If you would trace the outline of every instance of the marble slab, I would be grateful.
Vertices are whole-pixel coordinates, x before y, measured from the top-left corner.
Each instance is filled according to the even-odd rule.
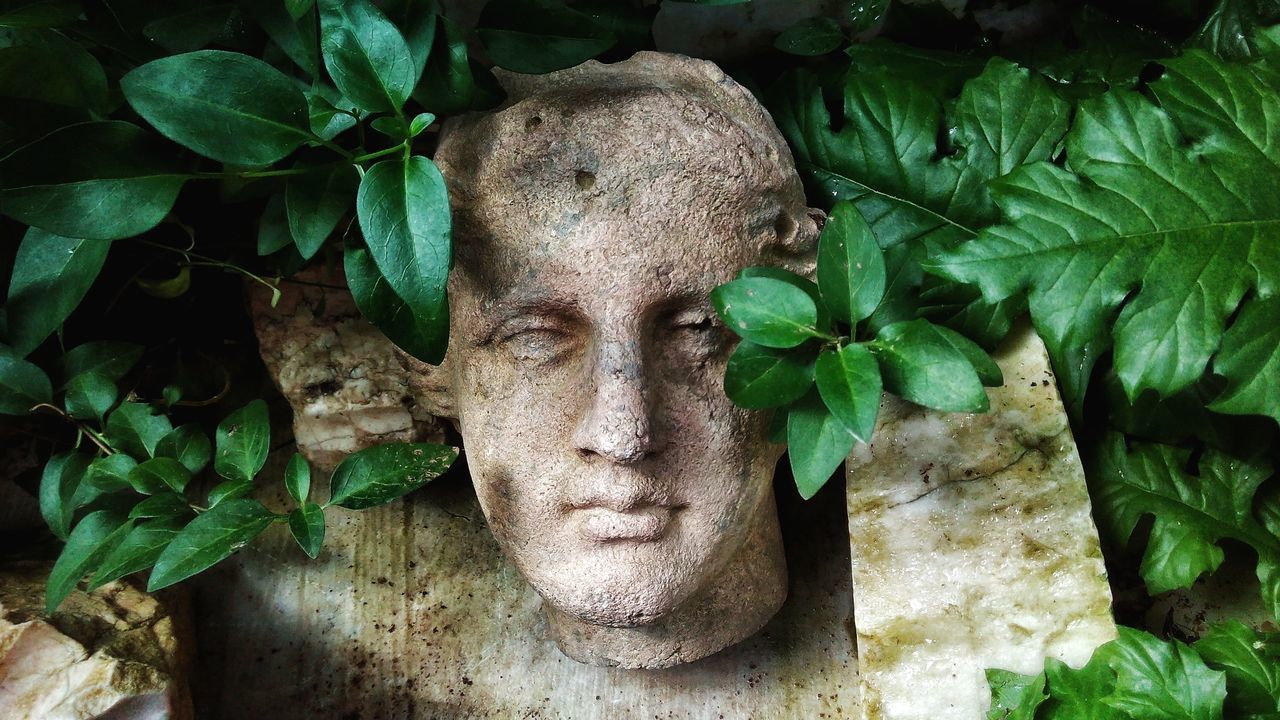
[[[1005,375],[1005,386],[988,390],[992,411],[984,414],[938,414],[887,396],[872,445],[857,448],[847,464],[847,497],[862,699],[861,717],[878,720],[982,719],[991,701],[983,668],[994,667],[1025,673],[1039,672],[1047,655],[1077,666],[1086,662],[1095,647],[1115,637],[1110,592],[1080,461],[1042,341],[1026,327],[1011,336],[995,356]]]

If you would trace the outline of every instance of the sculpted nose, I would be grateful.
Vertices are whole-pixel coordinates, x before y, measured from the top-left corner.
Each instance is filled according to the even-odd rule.
[[[656,449],[652,431],[646,385],[639,350],[631,343],[614,342],[600,346],[592,373],[591,394],[585,412],[573,436],[574,448],[584,457],[599,456],[616,463],[627,464],[637,462]]]

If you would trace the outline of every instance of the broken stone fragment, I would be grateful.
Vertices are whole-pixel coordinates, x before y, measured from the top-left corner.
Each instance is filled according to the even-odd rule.
[[[0,718],[27,718],[45,720],[84,720],[90,718],[127,718],[131,720],[185,720],[193,716],[187,682],[191,640],[184,595],[176,591],[157,596],[148,595],[126,581],[112,582],[91,593],[74,591],[53,616],[43,616],[44,584],[52,564],[41,562],[14,562],[0,565]]]
[[[1081,465],[1042,342],[1030,329],[1016,331],[994,355],[1004,374],[1005,386],[988,390],[992,409],[986,414],[940,414],[888,396],[884,401],[873,444],[856,448],[847,465],[847,493],[858,651],[862,686],[862,717],[889,720],[984,717],[991,700],[983,669],[998,668],[1027,674],[1041,671],[1046,656],[1082,666],[1096,647],[1115,637],[1110,594]]]
[[[270,304],[271,293],[257,284],[250,288],[252,312],[261,355],[269,372],[294,411],[294,433],[298,448],[313,464],[328,472],[346,456],[363,448],[387,442],[444,442],[441,421],[416,407],[411,398],[406,374],[389,341],[360,315],[340,273],[330,276],[320,267],[297,274],[284,286],[281,299],[274,309]]]

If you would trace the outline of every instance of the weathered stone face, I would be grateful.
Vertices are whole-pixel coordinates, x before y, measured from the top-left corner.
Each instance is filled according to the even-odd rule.
[[[513,98],[497,113],[467,118],[447,129],[437,157],[454,202],[456,265],[450,281],[451,329],[449,356],[439,370],[410,361],[418,393],[431,412],[457,419],[478,498],[496,538],[547,604],[552,628],[566,653],[577,659],[633,667],[660,667],[703,657],[751,634],[772,616],[786,595],[786,575],[770,481],[782,448],[766,441],[767,415],[738,409],[727,399],[721,382],[734,337],[719,323],[707,299],[711,290],[749,265],[785,265],[803,273],[811,269],[819,213],[808,210],[785,143],[756,101],[709,62],[646,52],[615,66],[592,63],[545,77],[505,77]]]

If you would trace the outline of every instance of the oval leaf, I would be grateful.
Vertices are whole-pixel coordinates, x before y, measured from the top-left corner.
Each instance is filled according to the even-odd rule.
[[[75,418],[101,420],[114,404],[118,397],[118,392],[114,383],[97,373],[85,373],[76,377],[68,384],[64,401],[65,408],[68,414]]]
[[[449,327],[447,294],[440,297],[441,305],[434,311],[420,315],[411,310],[408,305],[391,287],[380,271],[367,248],[348,244],[344,252],[344,270],[347,283],[357,307],[365,318],[397,346],[420,360],[433,364],[440,364],[446,352]]]
[[[211,444],[207,435],[198,427],[190,423],[174,429],[163,437],[156,445],[156,455],[177,460],[193,475],[200,472],[209,462],[212,452]]]
[[[787,416],[787,437],[789,461],[799,493],[806,500],[811,498],[822,488],[853,448],[856,438],[843,423],[831,414],[817,392],[813,391],[789,409]]]
[[[121,87],[130,105],[162,134],[200,154],[221,162],[248,165],[266,165],[283,158],[312,137],[306,100],[300,89],[284,74],[264,62],[244,54],[215,50],[204,50],[162,58],[136,68],[121,79]]]
[[[765,277],[751,277],[735,280],[717,287],[711,292],[711,299],[716,312],[730,329],[743,338],[757,344],[773,348],[792,348],[811,338],[821,336],[817,329],[817,308],[812,298],[803,290],[784,281]]]
[[[833,19],[825,17],[814,17],[798,21],[780,34],[774,41],[774,47],[790,54],[802,56],[818,56],[837,50],[846,39],[838,24]]]
[[[398,112],[409,96],[417,79],[417,70],[413,56],[403,36],[393,23],[369,0],[318,0],[321,17],[321,41],[324,63],[339,90],[362,109],[372,112]]]
[[[155,413],[154,408],[148,404],[132,402],[124,402],[108,416],[105,430],[108,438],[113,446],[138,458],[152,457],[158,442],[172,430],[172,425],[166,416]]]
[[[171,490],[181,493],[191,479],[191,472],[176,460],[166,457],[157,457],[145,461],[130,470],[128,477],[130,485],[138,492],[145,495],[151,495]]]
[[[129,519],[169,518],[184,515],[193,511],[184,498],[176,493],[165,491],[147,498],[136,504],[128,514]]]
[[[270,433],[268,411],[265,401],[258,398],[225,418],[218,426],[216,432],[216,452],[214,460],[214,469],[220,476],[236,482],[250,484],[265,463],[269,449]]]
[[[268,527],[276,516],[257,501],[249,499],[231,499],[221,503],[198,516],[171,540],[156,562],[148,583],[148,591],[153,592],[199,573],[233,554]]]
[[[289,525],[291,533],[302,549],[310,558],[315,559],[318,555],[322,545],[325,534],[325,529],[323,509],[315,503],[307,503],[292,512],[289,517]]]
[[[69,380],[86,373],[94,373],[113,381],[119,381],[137,363],[143,352],[142,346],[127,342],[109,341],[101,341],[82,344],[68,351],[63,360],[65,378]]]
[[[311,476],[311,468],[305,457],[299,453],[295,453],[290,460],[285,470],[285,486],[290,495],[296,502],[304,503],[309,495]]]
[[[335,469],[331,481],[331,497],[329,504],[354,509],[362,509],[386,503],[421,487],[445,471],[457,456],[458,449],[444,445],[395,443],[371,447],[350,455]]]
[[[311,172],[291,177],[286,185],[285,198],[286,215],[290,232],[301,256],[308,260],[316,254],[351,206],[356,192],[358,177],[353,167],[341,166]]]
[[[138,464],[133,458],[124,453],[116,453],[109,456],[97,458],[90,465],[85,477],[84,484],[93,487],[97,495],[129,489],[132,487],[128,479],[129,474]]]
[[[0,355],[0,414],[11,415],[25,415],[37,404],[50,402],[52,398],[52,386],[46,374],[38,367],[31,363],[11,356]]]
[[[766,347],[744,340],[739,343],[727,364],[724,383],[726,394],[740,407],[758,409],[781,406],[800,398],[810,389],[814,379],[814,353],[812,349],[780,350]]]
[[[50,573],[46,587],[46,614],[52,614],[86,574],[92,571],[118,544],[129,530],[129,523],[123,515],[108,511],[98,511],[88,515],[76,525]]]
[[[886,272],[883,256],[870,227],[852,202],[844,201],[835,206],[821,234],[819,241],[817,277],[819,288],[834,317],[841,322],[852,325],[872,314],[884,296],[886,281]]]
[[[834,416],[842,422],[858,441],[869,444],[873,433],[883,390],[879,367],[872,353],[864,345],[850,344],[836,351],[826,350],[818,358],[815,372],[818,391],[824,403]]]
[[[885,387],[891,392],[919,405],[948,412],[985,412],[989,407],[989,401],[978,374],[968,358],[928,321],[918,319],[892,324],[882,329],[869,347],[878,360]]]
[[[43,469],[38,496],[40,512],[51,530],[61,539],[66,539],[70,530],[74,512],[77,506],[75,502],[77,491],[82,483],[92,458],[87,455],[73,451],[65,451],[54,455],[50,458]]]
[[[91,591],[107,583],[151,567],[157,560],[168,545],[186,523],[185,519],[178,517],[164,517],[142,522],[134,526],[122,540],[102,561],[88,588]]]

